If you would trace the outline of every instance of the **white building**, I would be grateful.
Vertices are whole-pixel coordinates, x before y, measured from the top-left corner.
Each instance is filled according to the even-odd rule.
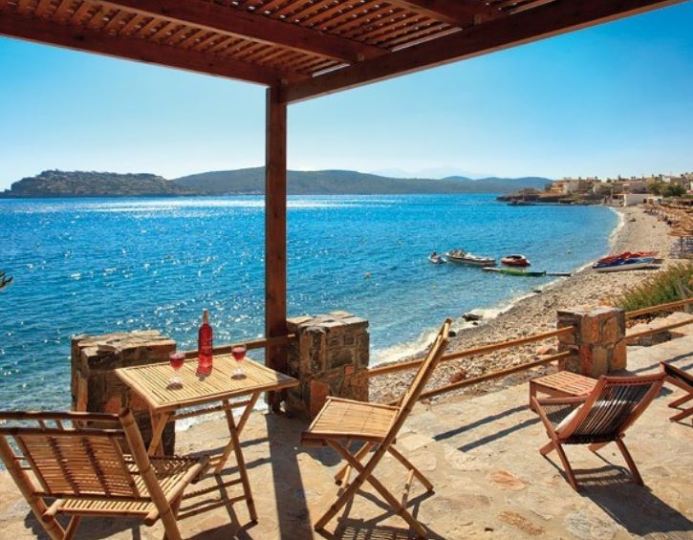
[[[659,200],[663,197],[645,193],[627,193],[622,195],[622,206],[626,207],[629,206],[633,206],[647,202],[654,202]]]

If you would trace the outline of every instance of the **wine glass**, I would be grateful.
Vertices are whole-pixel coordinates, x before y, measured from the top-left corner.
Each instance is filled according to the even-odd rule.
[[[247,348],[245,345],[240,345],[232,348],[232,355],[236,362],[236,366],[233,373],[233,378],[241,378],[245,377],[244,371],[241,366],[241,362],[245,359]]]
[[[183,365],[185,360],[185,354],[182,352],[172,352],[169,356],[169,361],[171,366],[174,371],[174,374],[169,381],[169,387],[178,387],[182,386],[182,380],[177,374],[180,369]]]

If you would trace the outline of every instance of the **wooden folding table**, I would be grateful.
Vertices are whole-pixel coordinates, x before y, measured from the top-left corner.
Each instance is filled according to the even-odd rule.
[[[235,454],[245,498],[251,519],[257,520],[248,477],[239,440],[240,434],[255,404],[263,392],[277,391],[298,385],[297,380],[246,358],[241,364],[245,376],[238,378],[234,377],[236,362],[231,355],[214,355],[214,369],[206,376],[196,374],[197,362],[189,359],[176,374],[181,380],[181,385],[169,385],[174,372],[169,363],[160,363],[116,369],[116,374],[128,387],[145,401],[150,410],[152,426],[152,437],[148,451],[151,456],[163,454],[162,437],[165,426],[169,421],[207,414],[216,411],[225,411],[230,438],[214,471],[219,475],[231,453]],[[241,407],[242,412],[238,421],[234,418],[233,411]]]

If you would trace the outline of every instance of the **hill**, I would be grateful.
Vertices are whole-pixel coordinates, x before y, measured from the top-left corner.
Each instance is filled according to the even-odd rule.
[[[109,172],[64,171],[54,170],[45,171],[36,176],[24,178],[12,184],[10,190],[0,193],[1,197],[42,197],[207,195],[264,194],[264,167],[207,172],[171,180],[152,174],[121,174]],[[343,170],[325,170],[321,171],[288,171],[288,193],[296,195],[366,194],[507,193],[528,187],[543,189],[550,179],[532,177],[515,179],[489,178],[474,180],[462,177],[452,177],[440,180],[416,178],[407,179],[395,178]]]
[[[543,189],[550,179],[533,177],[515,179],[487,178],[477,180],[461,177],[451,177],[440,180],[415,178],[402,179],[344,170],[323,170],[321,171],[289,171],[287,183],[288,194],[304,195],[309,194],[361,194],[456,193],[507,193],[526,187]],[[213,195],[245,193],[264,193],[264,167],[209,172],[186,176],[172,181],[182,190]]]
[[[11,189],[1,194],[6,197],[68,197],[91,196],[108,196],[112,195],[125,196],[166,195],[180,194],[179,189],[169,181],[157,175],[144,173],[138,174],[121,174],[106,172],[82,171],[71,171],[47,170],[33,177],[26,177],[12,184]]]

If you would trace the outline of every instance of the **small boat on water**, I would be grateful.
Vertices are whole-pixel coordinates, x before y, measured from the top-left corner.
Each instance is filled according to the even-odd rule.
[[[632,258],[616,259],[605,263],[603,262],[597,262],[591,267],[598,272],[609,272],[624,271],[648,268],[652,267],[655,263],[655,257],[643,257],[641,258]]]
[[[446,257],[449,262],[460,264],[464,264],[483,267],[494,266],[496,265],[496,260],[491,257],[478,256],[460,249],[446,253]]]
[[[445,258],[435,252],[433,252],[428,258],[429,262],[433,264],[443,264],[447,262]]]
[[[530,262],[524,255],[518,254],[514,254],[512,255],[508,255],[500,259],[503,265],[514,267],[520,267],[522,268],[531,266]]]
[[[541,277],[546,276],[547,272],[545,271],[529,271],[516,268],[497,268],[487,267],[483,269],[484,271],[498,273],[506,275],[520,276],[525,277]]]

